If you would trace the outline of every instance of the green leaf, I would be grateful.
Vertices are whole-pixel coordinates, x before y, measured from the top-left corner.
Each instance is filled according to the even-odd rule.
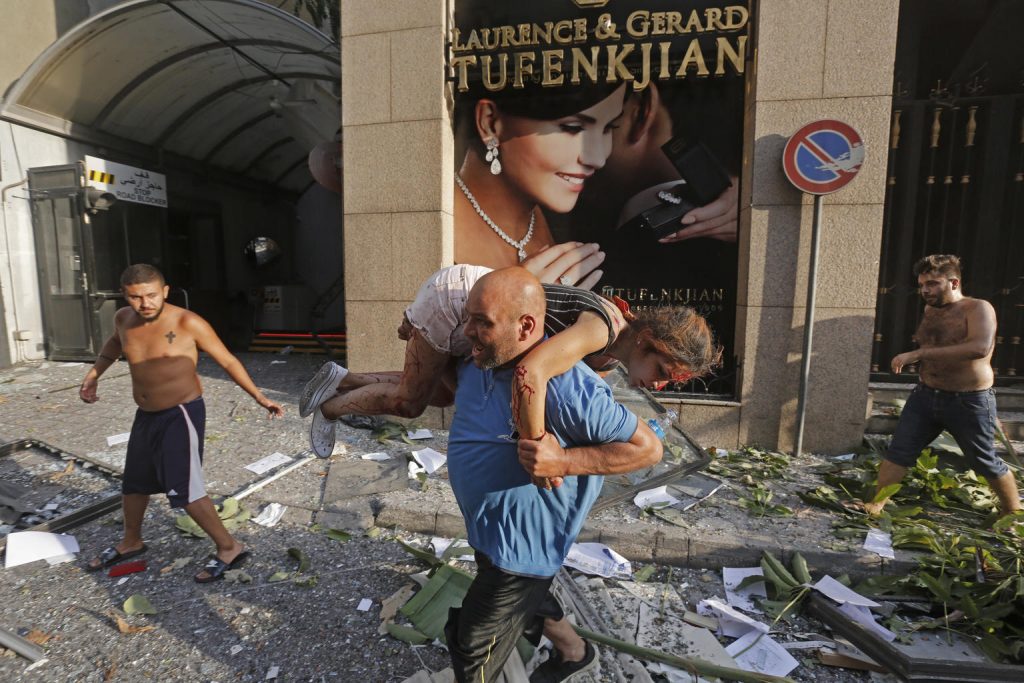
[[[141,614],[154,615],[159,612],[143,594],[132,594],[123,604],[123,611],[129,615]]]
[[[636,582],[647,582],[656,570],[656,566],[653,564],[649,564],[634,572],[633,579]]]
[[[304,573],[309,569],[310,563],[309,557],[300,549],[292,547],[287,549],[287,554],[291,557],[298,561],[299,565],[298,570],[299,573]]]
[[[267,578],[267,583],[274,583],[278,582],[285,581],[292,577],[292,572],[282,571],[277,571]]]
[[[934,595],[943,603],[950,603],[952,599],[950,588],[951,583],[948,576],[937,578],[923,571],[917,574],[917,579]]]
[[[351,534],[339,529],[330,528],[325,534],[328,538],[336,541],[343,542],[348,542],[351,538]]]
[[[305,588],[311,588],[316,586],[318,582],[318,575],[310,575],[312,576],[300,577],[293,578],[294,585]]]
[[[188,514],[177,516],[175,522],[177,528],[185,534],[198,538],[207,538],[208,536]]]
[[[431,642],[430,638],[411,627],[394,623],[389,621],[386,625],[388,634],[401,641],[414,645],[422,645]]]
[[[239,513],[240,507],[239,501],[235,498],[229,497],[224,500],[220,506],[218,506],[218,515],[221,520],[229,519],[234,517]]]
[[[405,550],[416,558],[424,562],[433,567],[443,564],[441,560],[436,557],[433,553],[412,546],[403,541],[398,540],[398,542]]]
[[[224,579],[230,583],[250,583],[253,581],[253,577],[247,573],[242,569],[237,569],[233,570],[228,570],[224,572]]]
[[[890,498],[902,488],[902,484],[896,483],[881,488],[870,502],[873,503],[878,503],[886,500]]]
[[[751,586],[759,584],[764,584],[765,580],[765,577],[760,575],[749,575],[742,580],[735,588],[734,590],[739,591],[743,590]]]

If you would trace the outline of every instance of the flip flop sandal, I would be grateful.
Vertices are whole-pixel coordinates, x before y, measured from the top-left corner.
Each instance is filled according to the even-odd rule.
[[[147,551],[148,547],[144,544],[138,549],[129,551],[122,553],[117,550],[115,546],[108,547],[100,553],[95,559],[99,560],[101,564],[95,565],[91,563],[86,565],[86,571],[92,572],[101,570],[123,561],[139,555]]]
[[[234,558],[230,563],[226,563],[215,555],[211,555],[209,560],[203,568],[207,573],[206,577],[195,576],[194,579],[196,583],[208,583],[223,579],[225,572],[240,567],[247,560],[250,555],[250,551],[244,551]]]

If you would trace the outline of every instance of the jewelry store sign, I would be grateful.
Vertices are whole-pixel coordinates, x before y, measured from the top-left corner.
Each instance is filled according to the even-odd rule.
[[[166,175],[86,155],[85,159],[87,183],[93,187],[113,193],[119,200],[167,208]]]

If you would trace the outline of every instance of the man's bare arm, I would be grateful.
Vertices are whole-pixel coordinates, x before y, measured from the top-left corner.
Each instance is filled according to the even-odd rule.
[[[97,387],[99,377],[112,365],[119,359],[122,353],[122,344],[120,339],[119,326],[120,310],[114,317],[114,331],[104,344],[99,353],[95,362],[87,373],[80,386],[79,396],[85,403],[93,403],[98,400]]]
[[[994,309],[988,301],[977,299],[967,312],[967,338],[962,342],[954,345],[924,347],[898,355],[892,359],[891,367],[894,373],[900,373],[904,366],[924,360],[944,362],[977,360],[985,357],[993,350],[997,323]]]
[[[211,356],[228,374],[235,383],[249,394],[260,406],[265,408],[271,418],[282,416],[283,408],[275,402],[268,399],[256,386],[242,364],[224,345],[208,322],[198,315],[186,313],[183,325],[196,341],[198,348]]]
[[[660,441],[647,424],[639,420],[637,427],[629,441],[577,447],[563,449],[555,437],[548,433],[538,440],[519,440],[518,445],[519,460],[528,473],[535,477],[558,477],[593,474],[598,475],[620,474],[651,466],[660,461],[663,451]]]

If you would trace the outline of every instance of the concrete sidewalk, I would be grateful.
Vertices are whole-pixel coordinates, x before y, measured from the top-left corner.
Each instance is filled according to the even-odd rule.
[[[792,492],[814,488],[821,479],[799,470],[789,482],[771,482],[777,501],[795,510],[793,517],[752,517],[736,503],[743,486],[728,487],[686,513],[687,527],[679,527],[642,514],[630,501],[592,515],[580,539],[605,543],[629,559],[689,567],[747,566],[756,564],[763,550],[786,558],[796,550],[806,557],[813,571],[861,574],[902,573],[914,565],[911,554],[898,551],[895,563],[862,550],[857,542],[836,541],[830,530],[831,517],[826,511],[804,505]],[[299,525],[315,521],[330,527],[396,526],[409,531],[452,538],[466,533],[443,468],[422,485],[404,475],[405,458],[413,447],[400,442],[377,443],[368,432],[338,424],[338,438],[348,452],[307,464],[249,497],[249,506],[258,511],[263,503],[277,502],[288,506],[288,520]],[[296,404],[301,388],[323,358],[243,353],[240,358],[265,394],[286,407],[285,418],[273,421],[207,357],[199,365],[207,407],[207,422],[204,465],[208,489],[212,495],[228,495],[261,478],[243,467],[275,451],[294,456],[308,448],[308,421],[298,418]],[[80,401],[76,391],[88,365],[49,362],[0,370],[0,442],[31,437],[70,452],[101,460],[119,471],[123,466],[125,445],[108,447],[106,438],[129,431],[135,410],[126,363],[118,363],[100,380],[98,404],[88,405]],[[415,445],[445,452],[447,433],[435,428],[433,438]],[[383,451],[395,456],[390,465],[363,461],[360,454]],[[800,461],[802,471],[823,461],[809,455]]]

